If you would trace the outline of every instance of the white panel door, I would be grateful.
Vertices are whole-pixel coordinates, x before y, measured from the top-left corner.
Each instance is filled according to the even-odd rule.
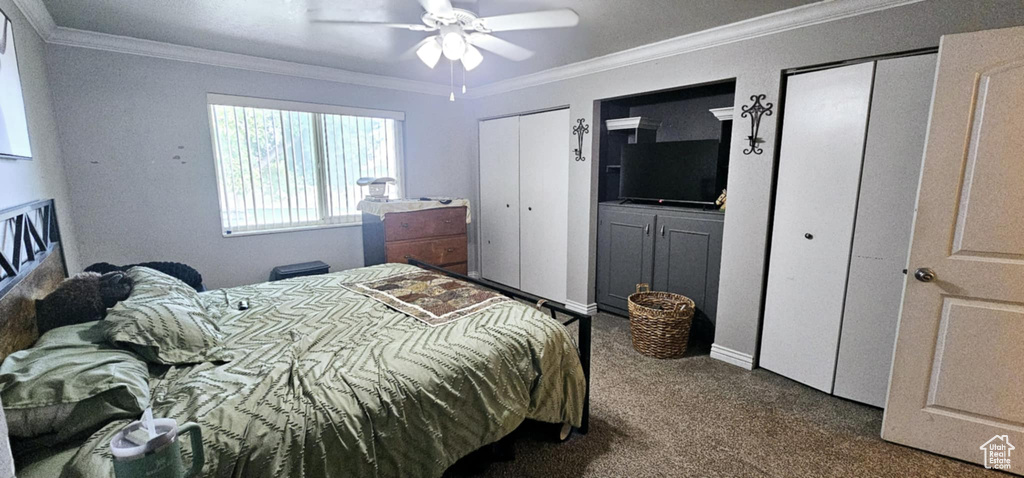
[[[520,168],[519,151],[519,116],[483,121],[479,123],[480,192],[481,264],[481,276],[486,279],[515,288],[520,288],[520,209],[519,172]]]
[[[904,280],[917,187],[919,179],[935,72],[936,54],[882,60],[877,63],[872,99],[846,297],[834,385],[835,395],[880,407],[884,406]]]
[[[874,68],[874,62],[790,76],[788,80],[784,114],[768,280],[760,356],[760,366],[818,389],[831,392],[841,323]]]
[[[882,435],[887,440],[976,463],[1018,474],[1024,473],[1024,152],[1024,27],[946,36],[942,39],[910,252],[910,274],[906,281]],[[921,270],[920,278],[915,280],[914,271]]]
[[[570,136],[571,128],[568,109],[520,116],[520,238],[521,250],[520,288],[524,291],[554,301],[564,303],[566,298],[567,269],[568,170],[570,158]]]

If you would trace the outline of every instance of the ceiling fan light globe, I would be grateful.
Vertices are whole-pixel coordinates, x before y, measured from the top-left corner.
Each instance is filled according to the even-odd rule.
[[[442,54],[442,47],[436,39],[431,41],[426,42],[416,50],[416,54],[425,65],[432,69],[436,66]]]
[[[471,45],[466,45],[465,52],[461,60],[466,71],[471,71],[481,64],[483,57],[481,52],[476,48]]]
[[[465,53],[467,45],[466,40],[462,34],[458,32],[448,32],[442,38],[442,51],[445,57],[452,61],[457,61],[461,59]]]

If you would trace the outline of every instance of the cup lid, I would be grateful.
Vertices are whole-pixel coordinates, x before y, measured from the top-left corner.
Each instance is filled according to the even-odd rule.
[[[129,458],[141,456],[156,450],[174,441],[177,434],[177,425],[175,419],[165,418],[153,419],[154,427],[157,434],[141,445],[127,437],[137,430],[141,430],[144,436],[148,436],[148,432],[143,426],[141,421],[134,421],[117,433],[110,443],[111,451],[115,458]],[[140,435],[134,433],[133,438]]]

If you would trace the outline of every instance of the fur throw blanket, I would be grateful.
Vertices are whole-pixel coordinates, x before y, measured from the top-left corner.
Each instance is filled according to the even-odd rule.
[[[204,291],[203,279],[200,273],[195,269],[185,264],[173,262],[147,262],[122,266],[118,266],[105,262],[101,262],[88,266],[84,271],[103,274],[114,271],[126,271],[132,267],[139,266],[153,269],[176,278],[184,282],[197,291]]]
[[[37,326],[40,334],[57,327],[99,320],[105,317],[107,309],[128,297],[132,289],[132,280],[126,273],[118,271],[101,275],[94,272],[84,272],[71,277],[62,282],[56,289],[44,298],[35,302]]]

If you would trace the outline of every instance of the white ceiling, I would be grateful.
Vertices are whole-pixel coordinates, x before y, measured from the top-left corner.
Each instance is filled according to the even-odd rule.
[[[447,84],[450,72],[443,61],[432,71],[410,55],[401,57],[427,33],[364,26],[340,26],[309,23],[314,18],[418,23],[423,8],[414,0],[98,0],[42,0],[58,26],[221,51],[423,81]],[[581,22],[576,28],[504,32],[495,35],[538,52],[531,59],[515,63],[486,52],[483,64],[468,75],[469,85],[488,83],[564,65],[818,1],[814,0],[479,0],[459,2],[454,4],[485,16],[566,7],[577,11]]]

